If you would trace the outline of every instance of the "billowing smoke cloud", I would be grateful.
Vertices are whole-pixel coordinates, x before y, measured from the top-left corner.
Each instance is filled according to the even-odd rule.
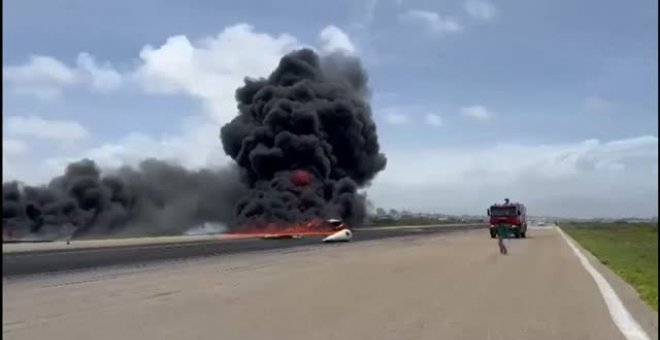
[[[228,168],[217,171],[204,170],[198,171],[189,171],[181,167],[154,160],[147,160],[141,163],[137,169],[122,168],[107,176],[102,176],[96,165],[89,159],[68,165],[64,175],[53,179],[48,185],[39,187],[23,186],[15,182],[3,183],[3,228],[19,234],[34,234],[53,237],[118,234],[134,235],[176,234],[205,222],[231,223],[236,200],[245,190],[238,180],[238,173],[235,168]]]
[[[376,130],[368,102],[367,77],[358,59],[338,54],[320,58],[311,50],[303,49],[283,57],[278,67],[267,79],[248,80],[236,92],[239,114],[221,129],[221,139],[225,151],[237,164],[224,169],[192,171],[156,160],[143,161],[136,169],[127,167],[102,175],[92,160],[84,160],[70,164],[63,175],[54,179],[46,186],[32,187],[13,182],[3,184],[3,230],[32,235],[59,237],[118,234],[129,235],[145,235],[181,233],[193,227],[215,223],[231,228],[252,227],[271,222],[298,222],[316,218],[341,218],[356,226],[365,216],[366,198],[357,191],[367,185],[386,164],[386,157],[380,153]]]
[[[243,169],[243,180],[249,190],[236,207],[237,220],[245,225],[276,221],[295,222],[317,217],[342,218],[353,224],[360,224],[365,214],[365,199],[357,190],[368,184],[371,179],[386,166],[386,158],[379,150],[376,128],[367,99],[367,77],[358,59],[337,54],[321,58],[311,50],[303,49],[283,57],[277,69],[266,79],[246,80],[245,85],[236,91],[239,115],[221,129],[221,137],[225,152]]]

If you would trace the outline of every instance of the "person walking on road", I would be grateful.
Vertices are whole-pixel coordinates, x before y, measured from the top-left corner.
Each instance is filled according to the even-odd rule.
[[[508,231],[506,226],[502,224],[499,224],[497,228],[497,234],[498,244],[500,252],[503,256],[508,254],[508,250],[504,242],[504,238],[508,236]]]
[[[508,237],[509,233],[509,231],[506,225],[504,224],[499,224],[497,228],[497,237],[499,249],[501,254],[505,255],[508,254],[508,250],[504,242],[504,239]],[[505,206],[510,204],[510,202],[509,198],[505,198],[504,200],[504,204]]]

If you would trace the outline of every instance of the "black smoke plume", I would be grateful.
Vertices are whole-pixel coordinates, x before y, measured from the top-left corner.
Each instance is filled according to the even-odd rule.
[[[317,217],[326,218],[341,218],[355,225],[360,223],[365,215],[365,197],[358,193],[358,189],[368,184],[386,165],[386,158],[379,150],[376,128],[368,101],[367,76],[358,59],[337,54],[321,58],[308,48],[284,55],[275,71],[266,79],[246,79],[245,85],[236,91],[239,115],[221,129],[221,137],[225,152],[243,169],[243,179],[249,190],[235,208],[238,222],[249,225],[276,221],[285,222],[297,222]]]
[[[55,178],[46,186],[24,186],[16,182],[3,183],[3,231],[12,233],[18,238],[22,235],[39,235],[51,238],[92,236],[117,234],[132,235],[178,234],[192,227],[206,222],[231,223],[236,199],[242,195],[245,188],[238,180],[238,173],[234,167],[214,171],[208,170],[190,171],[178,166],[155,160],[144,160],[136,169],[125,167],[103,177],[93,161],[84,160],[68,165],[64,175]]]
[[[379,150],[376,129],[368,102],[367,76],[358,59],[335,54],[320,59],[312,50],[303,49],[283,57],[275,71],[266,79],[246,79],[245,85],[236,91],[239,114],[221,129],[221,139],[225,151],[237,163],[224,169],[192,171],[157,160],[146,160],[136,168],[125,167],[103,175],[92,160],[84,160],[70,164],[63,175],[52,180],[45,186],[24,186],[16,182],[3,183],[3,232],[54,237],[79,237],[116,234],[133,235],[176,234],[206,222],[218,222],[235,229],[273,222],[298,222],[316,218],[341,218],[356,226],[365,218],[366,198],[357,191],[367,185],[386,164],[386,158]]]

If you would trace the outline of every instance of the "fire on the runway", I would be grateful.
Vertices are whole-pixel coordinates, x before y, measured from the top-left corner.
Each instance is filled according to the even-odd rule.
[[[338,230],[345,228],[344,223],[331,223],[335,220],[312,219],[312,220],[296,223],[289,223],[289,224],[273,222],[267,223],[256,223],[242,227],[240,231],[231,232],[224,235],[229,236],[245,236],[262,237],[281,238],[285,236],[291,236],[295,235],[304,236],[326,236],[334,233]]]

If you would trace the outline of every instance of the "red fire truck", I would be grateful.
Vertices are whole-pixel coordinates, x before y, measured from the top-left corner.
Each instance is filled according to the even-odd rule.
[[[497,237],[498,230],[507,230],[509,234],[517,238],[526,238],[527,226],[526,208],[524,204],[520,203],[513,203],[506,199],[504,204],[493,204],[487,211],[490,226],[489,230],[491,238]]]

